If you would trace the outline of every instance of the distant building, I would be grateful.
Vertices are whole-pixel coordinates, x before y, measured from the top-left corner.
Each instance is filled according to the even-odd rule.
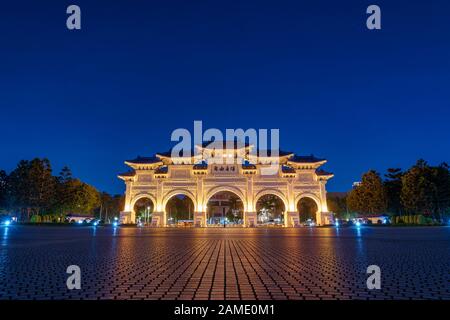
[[[390,221],[389,219],[389,215],[385,214],[372,214],[368,215],[367,214],[363,215],[358,215],[355,219],[364,223],[381,224],[389,223]]]
[[[93,216],[86,215],[80,214],[76,214],[70,213],[72,214],[67,214],[65,218],[67,222],[71,223],[88,222],[89,222],[95,219],[95,217]]]
[[[360,186],[361,184],[361,182],[353,182],[352,187],[353,189]]]

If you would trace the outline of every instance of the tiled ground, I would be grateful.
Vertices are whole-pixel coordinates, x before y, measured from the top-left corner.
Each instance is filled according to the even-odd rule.
[[[72,227],[36,227],[15,226],[0,228],[0,299],[256,299],[450,299],[450,228],[404,228],[320,229],[152,229]],[[82,272],[82,290],[67,290],[65,269],[71,264],[80,265]],[[369,291],[366,287],[366,267],[373,264],[380,265],[382,272],[382,289]]]

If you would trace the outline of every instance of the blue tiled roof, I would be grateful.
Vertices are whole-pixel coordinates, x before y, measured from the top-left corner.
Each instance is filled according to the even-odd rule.
[[[162,161],[158,158],[154,156],[152,157],[142,157],[138,156],[137,158],[131,160],[127,160],[125,161],[129,163],[140,164],[151,164],[160,162]]]
[[[295,169],[289,166],[283,165],[282,168],[282,172],[285,173],[294,173],[296,172]]]
[[[325,171],[326,170],[319,169],[321,170],[316,170],[316,173],[318,176],[322,176],[333,175],[333,173]]]
[[[203,162],[195,164],[194,163],[193,169],[196,170],[206,170],[208,168],[208,164],[207,163],[203,161]]]
[[[168,166],[162,166],[160,167],[155,170],[155,174],[164,174],[168,173]]]
[[[171,158],[172,156],[172,149],[169,149],[171,150],[165,152],[159,153],[156,154],[164,157]],[[184,153],[182,149],[181,151],[178,155],[177,153],[177,157],[187,157],[189,158],[195,154],[191,151],[190,150],[190,154],[184,155]]]
[[[251,170],[256,169],[256,165],[249,163],[243,163],[242,166],[243,169],[246,170]]]
[[[126,176],[130,177],[135,176],[135,171],[130,171],[123,173],[119,174],[119,176],[121,176],[126,177]]]
[[[270,149],[266,150],[262,150],[258,149],[257,151],[257,155],[260,156],[265,156],[270,157],[272,153]],[[281,157],[293,154],[293,152],[284,151],[280,149],[277,156]]]
[[[307,156],[298,156],[296,155],[290,159],[288,160],[292,162],[303,163],[315,163],[323,161],[325,161],[325,159],[318,158],[313,155]]]

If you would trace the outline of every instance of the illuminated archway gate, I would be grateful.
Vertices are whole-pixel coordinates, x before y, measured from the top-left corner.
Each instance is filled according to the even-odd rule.
[[[303,197],[309,197],[315,200],[319,209],[316,216],[317,225],[332,222],[332,215],[328,212],[326,198],[326,183],[334,174],[317,169],[325,163],[326,159],[319,159],[313,156],[297,156],[292,153],[280,151],[277,163],[277,173],[270,175],[266,175],[260,170],[273,162],[274,158],[261,156],[258,151],[254,153],[252,145],[220,150],[220,155],[227,159],[243,158],[246,162],[226,164],[217,163],[217,143],[214,148],[207,145],[198,146],[198,155],[190,157],[171,157],[171,152],[157,154],[153,157],[140,157],[124,162],[133,169],[118,176],[126,183],[125,200],[125,207],[121,215],[121,223],[135,223],[136,219],[133,205],[140,198],[145,196],[151,199],[155,204],[155,209],[152,215],[152,226],[166,226],[166,215],[165,208],[168,200],[175,195],[186,195],[194,202],[194,225],[199,226],[206,226],[207,217],[206,213],[207,203],[211,196],[222,191],[228,191],[234,193],[242,200],[244,207],[244,226],[256,226],[256,204],[259,198],[267,194],[277,195],[284,203],[286,210],[284,219],[286,227],[293,227],[299,225],[299,215],[297,209],[297,202]],[[213,154],[215,158],[211,162]]]

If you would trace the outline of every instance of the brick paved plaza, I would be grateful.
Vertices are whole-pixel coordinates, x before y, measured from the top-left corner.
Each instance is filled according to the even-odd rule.
[[[336,229],[332,228],[262,229],[153,229],[94,227],[46,227],[14,226],[0,228],[0,299],[256,299],[450,299],[450,227],[415,228],[387,228],[381,227]],[[366,267],[373,264],[380,265],[382,272],[382,289],[369,291],[366,287]],[[81,266],[82,290],[68,290],[66,286],[66,267],[73,264]]]

